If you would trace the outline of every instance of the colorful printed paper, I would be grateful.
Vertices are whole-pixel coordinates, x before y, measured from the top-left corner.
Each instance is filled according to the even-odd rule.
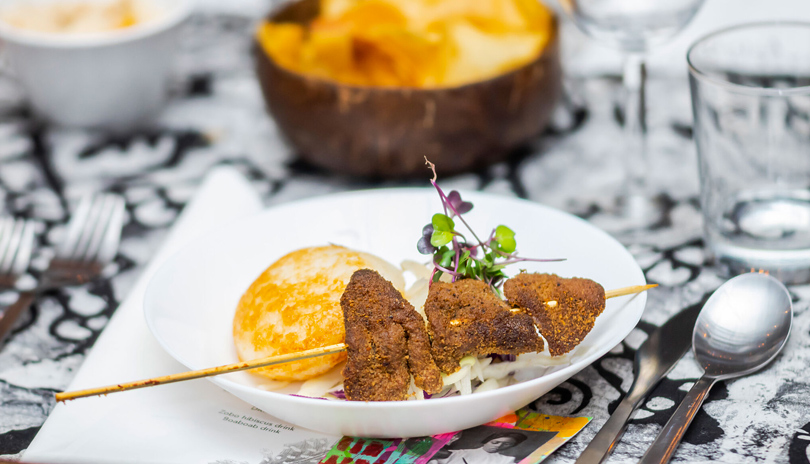
[[[390,440],[350,437],[343,437],[328,453],[320,464],[535,464],[540,462],[575,435],[590,422],[591,417],[564,417],[544,415],[525,410],[521,410],[484,425],[457,432],[425,437]]]
[[[353,437],[342,437],[332,448],[320,462],[320,464],[385,464],[389,461],[390,455],[396,451],[401,439],[380,439]]]
[[[573,437],[587,425],[593,419],[590,417],[565,417],[540,414],[526,410],[521,410],[517,412],[517,421],[515,427],[526,430],[549,432],[554,432],[555,434],[549,441],[539,447],[530,455],[518,464],[532,464],[541,462],[553,452]]]
[[[396,452],[392,454],[391,458],[387,464],[426,464],[431,457],[439,450],[441,449],[456,436],[456,432],[426,437],[421,437],[405,439],[400,444]]]

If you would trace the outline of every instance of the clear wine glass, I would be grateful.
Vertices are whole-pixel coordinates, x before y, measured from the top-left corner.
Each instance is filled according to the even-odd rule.
[[[624,159],[626,166],[626,182],[620,197],[626,215],[643,221],[652,206],[652,197],[647,181],[649,174],[649,162],[647,150],[644,93],[646,73],[644,58],[650,49],[669,40],[688,24],[705,0],[560,0],[562,7],[578,27],[591,37],[616,48],[623,52],[625,59],[623,74],[624,98]]]

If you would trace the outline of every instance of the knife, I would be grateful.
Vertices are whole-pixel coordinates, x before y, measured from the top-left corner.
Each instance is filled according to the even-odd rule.
[[[635,380],[629,391],[608,420],[578,458],[575,464],[600,464],[607,458],[621,438],[631,415],[656,384],[668,374],[680,358],[689,350],[692,344],[692,334],[696,320],[702,305],[697,304],[678,313],[661,326],[657,328],[637,350],[634,361]]]

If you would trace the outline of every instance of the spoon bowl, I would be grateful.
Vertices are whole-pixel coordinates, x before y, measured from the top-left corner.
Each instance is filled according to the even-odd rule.
[[[749,273],[733,278],[716,290],[707,302],[697,319],[693,334],[693,349],[695,357],[706,374],[720,380],[744,375],[754,372],[774,359],[787,341],[792,321],[792,303],[789,293],[781,282],[765,274]]]
[[[704,371],[704,375],[697,381],[641,460],[639,464],[665,463],[669,461],[688,427],[715,382],[747,375],[763,367],[773,360],[784,346],[789,336],[793,315],[792,301],[788,291],[780,281],[766,274],[749,273],[732,278],[716,290],[708,300],[698,316],[693,333],[693,350],[696,359]]]

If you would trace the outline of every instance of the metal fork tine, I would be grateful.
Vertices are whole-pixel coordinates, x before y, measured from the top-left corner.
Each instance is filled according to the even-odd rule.
[[[4,261],[6,255],[14,252],[8,246],[11,240],[12,232],[14,223],[13,219],[9,218],[0,218],[0,262]],[[0,274],[5,274],[5,272],[0,268]]]
[[[11,233],[9,234],[10,238],[6,245],[6,251],[0,263],[0,273],[5,274],[10,273],[15,260],[15,257],[18,252],[20,244],[22,240],[25,224],[25,220],[13,220],[12,223]]]
[[[26,271],[30,261],[34,246],[35,230],[35,222],[28,220],[30,221],[25,221],[25,226],[22,233],[22,237],[15,260],[10,271],[15,275],[19,275]]]
[[[21,293],[17,301],[6,309],[0,319],[0,345],[10,332],[16,319],[23,314],[42,291],[57,287],[84,284],[98,277],[106,263],[92,260],[96,256],[100,256],[103,248],[105,253],[110,253],[106,244],[111,240],[118,246],[118,238],[114,235],[120,234],[123,216],[123,199],[116,195],[102,195],[83,198],[68,224],[64,238],[48,268],[43,271],[35,288]],[[19,240],[19,260],[23,259],[23,254],[29,255],[34,239],[26,234]]]
[[[114,200],[111,213],[108,217],[107,225],[105,232],[96,248],[96,254],[94,257],[97,262],[104,264],[111,262],[117,253],[120,242],[125,213],[125,203],[124,199],[117,195],[111,195]]]
[[[65,259],[69,257],[75,249],[86,221],[89,214],[93,199],[92,195],[84,195],[80,201],[75,211],[68,222],[64,236],[56,250],[56,257],[60,259]]]
[[[94,227],[86,249],[82,255],[81,260],[85,262],[89,262],[95,260],[98,254],[107,230],[109,226],[109,221],[116,207],[116,199],[110,195],[103,195],[103,203],[100,212],[100,216]]]
[[[103,196],[95,195],[93,199],[92,203],[85,222],[82,225],[82,230],[75,246],[69,255],[65,259],[73,261],[78,261],[82,259],[92,238],[93,232],[97,226],[102,217],[105,200]]]

